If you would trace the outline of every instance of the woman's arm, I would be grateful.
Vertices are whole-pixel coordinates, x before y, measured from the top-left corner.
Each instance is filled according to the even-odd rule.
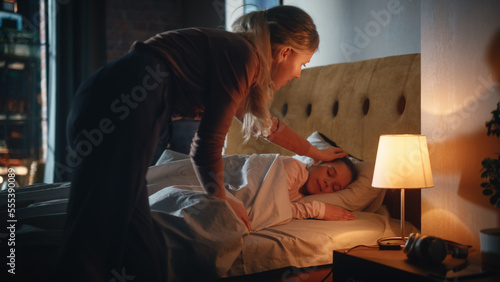
[[[242,205],[225,196],[222,154],[222,150],[228,130],[234,117],[240,110],[240,106],[247,95],[258,71],[258,58],[251,45],[238,36],[233,45],[220,46],[212,51],[214,55],[210,58],[212,66],[209,73],[209,86],[202,118],[198,129],[191,145],[190,156],[193,162],[198,179],[209,195],[219,197],[226,200],[250,231],[250,220]]]
[[[347,156],[346,152],[339,148],[333,147],[329,147],[321,150],[313,146],[304,138],[299,135],[283,122],[273,116],[272,121],[271,134],[264,138],[279,146],[297,154],[310,157],[316,161],[331,161],[338,158],[342,158]]]
[[[247,227],[250,232],[251,230],[250,219],[246,211],[242,205],[226,197],[224,186],[223,164],[222,157],[222,149],[226,135],[236,111],[239,101],[230,96],[225,96],[221,95],[218,99],[214,99],[208,102],[198,129],[192,142],[190,155],[197,176],[201,184],[209,195],[218,197],[227,201],[237,215]]]

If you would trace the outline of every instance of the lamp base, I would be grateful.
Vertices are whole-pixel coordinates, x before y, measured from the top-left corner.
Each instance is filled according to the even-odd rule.
[[[380,250],[399,250],[403,248],[406,242],[407,237],[388,237],[377,240],[377,242]]]

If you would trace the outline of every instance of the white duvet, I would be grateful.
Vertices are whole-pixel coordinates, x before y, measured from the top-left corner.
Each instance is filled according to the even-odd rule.
[[[227,202],[215,197],[208,197],[199,185],[189,160],[184,160],[150,168],[147,178],[148,182],[149,199],[154,218],[160,224],[169,254],[167,274],[175,280],[183,281],[221,277],[226,275],[244,247],[244,240],[249,234],[245,225],[236,216]],[[278,155],[236,155],[224,157],[224,174],[226,194],[244,205],[250,218],[253,233],[266,228],[287,223],[292,219],[292,215],[284,166]]]
[[[209,198],[201,188],[193,170],[190,160],[177,161],[149,168],[147,179],[153,216],[162,228],[162,235],[168,247],[167,273],[174,281],[204,281],[221,277],[243,275],[291,266],[300,267],[311,267],[332,263],[332,250],[352,247],[359,244],[374,245],[379,238],[399,234],[399,222],[390,218],[386,210],[382,209],[377,213],[356,212],[356,219],[351,221],[292,220],[286,176],[281,159],[276,155],[235,155],[224,157],[224,176],[227,195],[241,201],[247,210],[251,220],[253,231],[249,233],[243,223],[239,220],[226,202],[216,198]],[[407,224],[407,231],[411,232],[415,231],[411,224]]]

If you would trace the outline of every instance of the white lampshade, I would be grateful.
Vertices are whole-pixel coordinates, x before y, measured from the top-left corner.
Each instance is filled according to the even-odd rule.
[[[381,135],[379,141],[372,183],[372,186],[376,188],[399,189],[412,189],[427,188],[434,187],[431,169],[426,139],[425,135],[394,134],[396,135]]]

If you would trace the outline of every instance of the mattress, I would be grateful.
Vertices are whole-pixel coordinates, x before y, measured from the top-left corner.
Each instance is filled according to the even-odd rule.
[[[356,219],[349,221],[297,220],[293,220],[286,224],[270,227],[256,232],[252,232],[244,239],[244,246],[239,257],[228,272],[226,276],[237,276],[261,272],[291,266],[302,268],[306,268],[333,263],[333,250],[355,247],[359,245],[376,245],[378,239],[386,237],[400,236],[400,229],[399,220],[391,219],[385,205],[377,213],[355,212]],[[407,223],[405,230],[409,233],[418,231],[411,223]]]

